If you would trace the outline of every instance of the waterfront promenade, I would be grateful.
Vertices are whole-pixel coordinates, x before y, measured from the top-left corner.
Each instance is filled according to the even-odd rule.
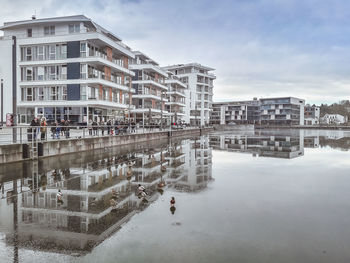
[[[165,129],[153,128],[145,128],[140,129],[140,127],[133,132],[126,130],[115,135],[116,134],[108,134],[106,130],[103,136],[101,132],[90,133],[88,128],[76,129],[70,129],[69,139],[65,137],[64,133],[60,134],[60,139],[48,135],[42,140],[36,139],[30,139],[36,137],[29,131],[22,129],[22,134],[18,135],[18,127],[16,130],[17,141],[10,143],[11,137],[13,133],[6,134],[8,140],[4,140],[4,144],[0,145],[0,164],[4,163],[20,161],[64,154],[80,152],[117,146],[145,142],[153,140],[166,139],[170,137],[183,136],[201,135],[203,132],[212,130],[212,128],[199,128],[195,127],[179,128],[175,128],[170,127]]]

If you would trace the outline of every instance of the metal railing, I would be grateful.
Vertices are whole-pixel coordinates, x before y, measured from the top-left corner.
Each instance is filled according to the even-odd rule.
[[[187,125],[176,125],[144,124],[146,125],[138,124],[116,124],[108,125],[69,126],[62,125],[54,126],[24,126],[0,127],[0,145],[12,144],[17,143],[21,144],[26,143],[31,143],[34,141],[43,142],[47,141],[75,139],[90,138],[112,136],[119,136],[129,134],[143,134],[168,131],[183,129],[195,129],[199,127],[191,127]]]

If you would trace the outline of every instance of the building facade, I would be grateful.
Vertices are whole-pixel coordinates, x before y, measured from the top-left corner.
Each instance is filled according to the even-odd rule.
[[[337,125],[346,123],[348,120],[347,116],[345,116],[338,114],[325,114],[324,116],[320,118],[320,122],[323,124],[337,124]]]
[[[212,109],[213,95],[213,82],[216,78],[216,76],[209,72],[214,70],[213,68],[207,67],[197,63],[191,63],[187,64],[181,64],[170,66],[164,67],[164,69],[169,71],[176,75],[183,83],[187,84],[187,88],[185,90],[186,99],[185,104],[185,122],[192,125],[201,126],[209,125],[209,122]]]
[[[0,46],[0,55],[3,59],[0,68],[1,78],[5,79],[6,100],[11,101],[14,97],[14,103],[5,104],[5,113],[17,111],[17,123],[29,123],[33,117],[45,116],[48,121],[68,119],[75,123],[85,123],[90,120],[100,121],[115,118],[123,117],[126,110],[130,110],[133,90],[131,86],[131,78],[135,75],[129,68],[129,60],[135,57],[131,50],[117,36],[98,25],[90,19],[82,15],[11,22],[6,23],[0,28],[4,33]],[[12,56],[1,56],[9,51]],[[10,73],[8,69],[9,65],[13,65]],[[12,96],[12,89],[15,96]]]
[[[167,100],[166,93],[168,89],[165,82],[168,75],[164,70],[159,67],[158,63],[139,51],[134,51],[135,57],[132,61],[130,67],[135,74],[133,78],[132,86],[135,93],[133,96],[133,103],[135,107],[131,112],[138,123],[149,124],[149,123],[158,124],[165,121],[168,115],[168,112],[165,107]]]
[[[314,105],[310,106],[312,105],[307,104],[304,109],[304,124],[307,125],[318,125],[320,122],[320,107],[318,107]]]
[[[273,125],[304,125],[304,108],[305,102],[304,100],[292,97],[285,97],[281,98],[270,98],[256,99],[249,101],[223,102],[213,103],[213,111],[211,120],[211,124],[215,125],[236,124],[250,124]]]
[[[257,100],[253,100],[251,101],[245,101],[227,102],[213,103],[213,110],[210,123],[213,125],[238,124],[253,124],[259,121],[260,112],[259,101]]]
[[[166,93],[167,97],[166,108],[169,113],[170,121],[172,123],[176,123],[185,122],[185,101],[186,99],[185,90],[187,87],[187,85],[181,82],[177,76],[170,72],[168,72],[168,79],[164,80],[168,88],[168,90]]]

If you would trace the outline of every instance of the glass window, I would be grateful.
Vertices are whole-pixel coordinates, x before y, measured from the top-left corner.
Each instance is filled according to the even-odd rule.
[[[85,100],[87,99],[86,95],[87,96],[86,92],[86,88],[88,87],[84,86],[81,86],[80,91],[81,96],[81,100]]]
[[[26,91],[26,100],[29,101],[34,101],[35,93],[35,89],[31,87],[28,87]]]
[[[80,67],[80,78],[82,79],[86,79],[87,73],[87,65],[85,64],[81,64]]]
[[[56,75],[55,66],[49,66],[49,80],[54,80],[56,79]]]
[[[62,59],[66,59],[67,57],[67,46],[68,45],[65,44],[61,45],[61,57]]]
[[[58,87],[51,87],[50,90],[50,100],[58,100]]]
[[[79,33],[80,31],[80,24],[73,24],[69,25],[69,33]]]
[[[26,70],[26,80],[28,81],[32,81],[33,79],[33,71],[32,67],[27,67]]]
[[[55,26],[45,26],[44,29],[44,33],[45,37],[47,35],[55,35]]]
[[[44,80],[44,67],[40,66],[37,68],[37,79],[40,80]]]
[[[67,66],[66,65],[62,65],[61,70],[61,79],[67,79]]]
[[[27,29],[27,37],[32,37],[32,29]]]
[[[67,86],[62,86],[62,100],[67,100]]]
[[[32,48],[31,47],[27,47],[26,50],[26,61],[31,61],[32,59]]]
[[[56,46],[54,45],[50,45],[49,48],[49,59],[51,60],[55,60],[56,58]]]
[[[86,57],[86,43],[81,43],[80,46],[80,56],[82,57]]]
[[[38,87],[38,100],[43,101],[44,99],[44,87]]]
[[[38,46],[37,49],[37,59],[40,60],[44,60],[44,46]]]

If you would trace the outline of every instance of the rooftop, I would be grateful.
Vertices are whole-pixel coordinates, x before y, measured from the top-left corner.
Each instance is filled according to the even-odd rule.
[[[121,38],[92,21],[91,19],[83,15],[76,15],[72,16],[54,17],[50,18],[34,19],[18,21],[9,22],[5,22],[3,26],[0,29],[1,30],[5,31],[6,30],[19,28],[26,27],[29,25],[43,25],[55,23],[57,23],[81,22],[85,23],[95,28],[96,30],[97,31],[105,34],[117,41],[121,41]]]
[[[209,68],[211,67],[204,66],[198,63],[188,63],[186,64],[180,64],[172,65],[164,67],[165,70],[176,69],[184,68],[189,67],[193,67],[206,70],[209,71],[216,70],[213,68]]]

